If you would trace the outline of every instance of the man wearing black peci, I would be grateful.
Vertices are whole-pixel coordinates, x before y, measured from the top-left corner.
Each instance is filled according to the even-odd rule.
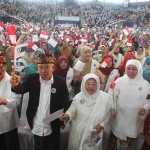
[[[35,146],[34,144],[35,150],[59,150],[59,146],[60,128],[64,124],[58,119],[57,119],[47,124],[43,123],[43,119],[47,117],[51,114],[61,109],[62,109],[66,110],[67,90],[66,84],[64,79],[61,78],[54,75],[53,76],[54,67],[55,69],[54,62],[54,61],[51,55],[45,55],[43,54],[39,56],[38,61],[38,71],[39,73],[32,74],[28,76],[26,80],[21,85],[20,82],[20,77],[12,73],[12,76],[10,82],[12,86],[13,86],[12,91],[23,94],[27,92],[29,92],[29,101],[26,114],[27,114],[27,119],[30,127],[34,136]]]

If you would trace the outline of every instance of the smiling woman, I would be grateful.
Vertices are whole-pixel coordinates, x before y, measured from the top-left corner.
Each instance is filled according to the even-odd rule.
[[[85,84],[85,88],[86,90],[90,95],[95,93],[97,88],[97,84],[95,80],[95,79],[90,78],[90,79],[87,80]]]
[[[109,113],[110,109],[110,103],[111,101],[109,95],[99,90],[100,86],[100,82],[98,77],[91,73],[84,76],[81,85],[81,92],[75,96],[72,103],[70,107],[65,114],[63,114],[60,118],[63,122],[64,120],[66,124],[70,122],[71,120],[71,126],[70,130],[69,143],[68,149],[71,150],[78,150],[93,149],[97,150],[102,148],[102,144],[103,128],[105,128],[107,117]]]
[[[83,46],[81,49],[80,53],[80,57],[76,60],[74,65],[78,64],[76,63],[78,62],[82,62],[84,65],[83,69],[81,70],[83,71],[74,68],[74,85],[76,94],[80,92],[80,86],[83,76],[84,76],[89,73],[94,73],[95,69],[99,66],[99,64],[96,60],[92,59],[92,49],[91,51],[90,47],[86,46]]]
[[[142,74],[142,69],[141,65],[138,60],[129,60],[126,65],[126,69],[125,70],[126,74],[122,77],[118,78],[115,82],[116,83],[113,93],[114,91],[114,99],[117,104],[116,105],[117,110],[116,113],[112,113],[111,127],[112,133],[111,133],[107,150],[114,150],[119,148],[120,149],[124,150],[131,149],[134,142],[134,141],[138,136],[139,131],[142,130],[143,125],[143,121],[146,117],[149,111],[149,103],[146,99],[150,89],[149,83],[145,80],[143,79]],[[113,94],[111,90],[109,90],[109,94],[111,95]]]

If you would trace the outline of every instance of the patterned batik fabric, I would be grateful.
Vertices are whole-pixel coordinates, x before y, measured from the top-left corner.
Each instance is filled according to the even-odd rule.
[[[143,145],[142,150],[150,150],[150,128],[146,130],[145,129],[144,135],[145,141]]]
[[[128,136],[126,140],[124,140],[117,138],[111,131],[110,138],[108,144],[108,149],[106,150],[131,150],[132,149],[133,141],[134,143],[134,138],[129,138]]]

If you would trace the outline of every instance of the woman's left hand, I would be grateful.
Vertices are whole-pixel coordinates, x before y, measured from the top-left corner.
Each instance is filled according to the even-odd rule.
[[[138,113],[140,117],[141,116],[144,116],[146,112],[147,111],[143,108],[141,108]]]
[[[99,134],[103,128],[103,127],[98,124],[95,128],[94,126],[95,131],[93,131],[93,134]]]

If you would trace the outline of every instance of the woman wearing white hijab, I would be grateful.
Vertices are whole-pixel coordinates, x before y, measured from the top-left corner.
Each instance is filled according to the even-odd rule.
[[[81,92],[75,96],[71,105],[67,112],[60,117],[60,119],[66,123],[69,123],[71,120],[71,127],[70,132],[69,145],[68,149],[71,150],[100,150],[102,146],[103,129],[107,123],[111,105],[111,100],[109,95],[99,90],[100,88],[100,82],[98,77],[94,74],[91,73],[84,76],[81,85]]]
[[[149,107],[150,107],[148,99],[147,101],[147,96],[150,91],[150,87],[149,83],[145,80],[143,79],[142,74],[142,68],[140,62],[137,60],[129,60],[126,65],[126,69],[125,70],[126,74],[122,77],[121,77],[116,80],[116,84],[114,90],[114,98],[117,103],[116,105],[117,111],[117,113],[112,115],[111,127],[112,133],[110,136],[108,147],[108,150],[130,150],[132,147],[134,141],[143,130],[143,126],[144,120],[147,115],[149,111]],[[113,95],[113,93],[111,89],[110,88],[109,93],[109,94]]]

